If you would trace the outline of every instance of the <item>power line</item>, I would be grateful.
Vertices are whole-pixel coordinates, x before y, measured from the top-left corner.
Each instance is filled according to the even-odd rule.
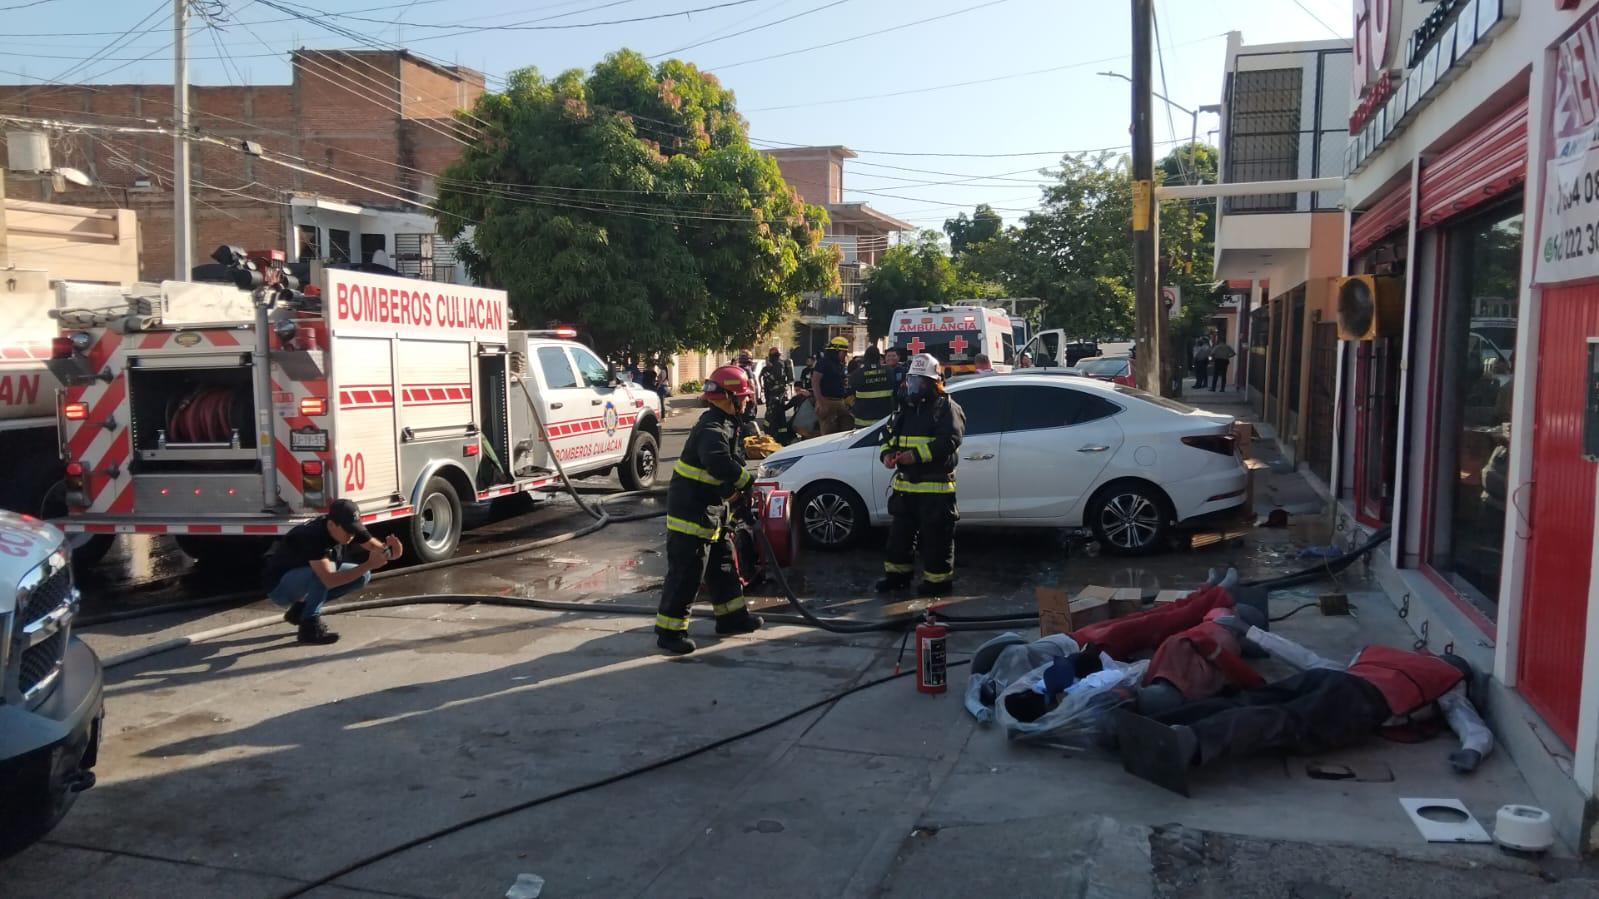
[[[878,30],[802,48],[750,59],[724,65],[711,67],[711,71],[719,71],[796,55],[814,50],[827,48],[909,28],[1008,2],[1010,0],[990,0],[976,5]]]
[[[1075,69],[1093,65],[1122,61],[1128,58],[1128,54],[1114,56],[972,80],[913,88],[885,93],[804,102],[754,108],[742,111],[751,112],[774,111],[826,105],[831,105],[904,96],[997,82]],[[1224,35],[1214,35],[1189,41],[1184,44],[1193,44],[1213,40]]]
[[[335,13],[326,13],[341,18],[378,24],[399,25],[410,28],[437,29],[443,30],[456,29],[451,34],[463,34],[487,31],[524,31],[567,30],[635,23],[690,15],[751,4],[762,0],[726,0],[720,3],[696,8],[620,19],[556,25],[542,25],[531,22],[523,22],[499,25],[462,27],[459,23],[448,24],[434,23],[415,23],[383,20]],[[621,0],[608,5],[619,5],[633,0]]]
[[[777,20],[722,36],[706,38],[677,48],[647,57],[652,60],[710,44],[742,36],[794,20],[818,12],[841,5],[851,0],[832,0],[834,1]]]
[[[0,7],[1,12],[25,9],[47,4],[53,2],[58,2],[58,0],[30,0],[32,1],[9,6]]]
[[[1296,6],[1336,37],[1343,40],[1347,43],[1349,39],[1344,37],[1337,29],[1335,29],[1312,10],[1301,0],[1293,0]]]
[[[1151,2],[1151,20],[1154,31],[1154,44],[1159,67],[1163,96],[1170,97],[1171,93],[1167,80],[1164,62],[1164,54],[1158,9],[1158,2]],[[1166,99],[1163,103],[1165,109],[1169,132],[1174,140],[1179,138],[1173,118],[1173,103]],[[1179,172],[1187,184],[1197,183],[1197,178],[1191,178],[1187,167],[1184,163],[1180,150],[1176,155]]]

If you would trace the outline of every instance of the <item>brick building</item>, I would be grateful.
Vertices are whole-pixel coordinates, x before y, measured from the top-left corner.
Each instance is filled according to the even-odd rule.
[[[852,340],[855,352],[864,351],[867,338],[864,314],[859,298],[866,274],[888,249],[893,233],[914,230],[912,225],[878,211],[863,202],[843,202],[844,161],[858,155],[845,146],[817,146],[766,151],[777,161],[784,179],[795,188],[805,202],[826,208],[830,219],[822,242],[840,248],[840,294],[830,296],[812,295],[802,297],[795,334],[795,345],[804,355],[815,351],[834,336],[844,336]]]
[[[484,90],[484,75],[466,68],[436,65],[405,51],[298,50],[291,54],[292,76],[289,85],[191,87],[191,123],[196,130],[236,145],[247,140],[259,144],[268,156],[289,160],[371,189],[346,184],[276,165],[233,148],[198,142],[191,145],[195,261],[202,264],[216,246],[225,243],[253,248],[282,247],[293,257],[371,261],[380,250],[395,268],[429,277],[434,259],[449,248],[436,245],[431,220],[406,203],[434,192],[434,175],[454,160],[472,133],[452,113],[469,107]],[[173,276],[172,139],[158,134],[83,132],[55,136],[54,162],[88,171],[97,186],[58,193],[55,200],[104,206],[109,199],[137,212],[142,238],[142,278],[155,279]],[[0,112],[38,118],[90,121],[134,127],[172,123],[172,91],[170,85],[0,85]],[[41,199],[42,184],[17,178],[9,185],[13,196]]]

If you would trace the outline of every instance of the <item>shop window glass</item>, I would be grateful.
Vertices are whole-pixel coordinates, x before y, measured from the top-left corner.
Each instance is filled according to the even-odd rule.
[[[1515,350],[1523,225],[1520,200],[1510,206],[1451,230],[1447,237],[1448,274],[1442,315],[1439,451],[1440,469],[1435,483],[1433,567],[1445,575],[1464,596],[1490,609],[1497,599],[1509,499],[1507,495],[1513,386],[1516,370]]]

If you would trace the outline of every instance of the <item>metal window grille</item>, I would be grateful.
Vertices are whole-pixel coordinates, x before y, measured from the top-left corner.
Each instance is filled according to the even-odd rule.
[[[1231,106],[1231,140],[1228,148],[1227,181],[1231,183],[1294,179],[1298,175],[1302,112],[1301,95],[1303,75],[1299,68],[1236,72],[1233,76],[1233,92]],[[1297,198],[1293,193],[1227,198],[1227,211],[1294,211]]]

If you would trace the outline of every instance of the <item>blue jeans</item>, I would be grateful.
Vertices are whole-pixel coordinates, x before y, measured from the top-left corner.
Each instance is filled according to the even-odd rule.
[[[371,572],[363,572],[359,578],[339,587],[331,588],[325,587],[314,571],[307,565],[287,572],[269,593],[268,598],[281,605],[287,606],[297,602],[304,602],[303,620],[316,617],[325,602],[362,590],[371,580]],[[351,562],[338,565],[339,572],[359,567]]]

